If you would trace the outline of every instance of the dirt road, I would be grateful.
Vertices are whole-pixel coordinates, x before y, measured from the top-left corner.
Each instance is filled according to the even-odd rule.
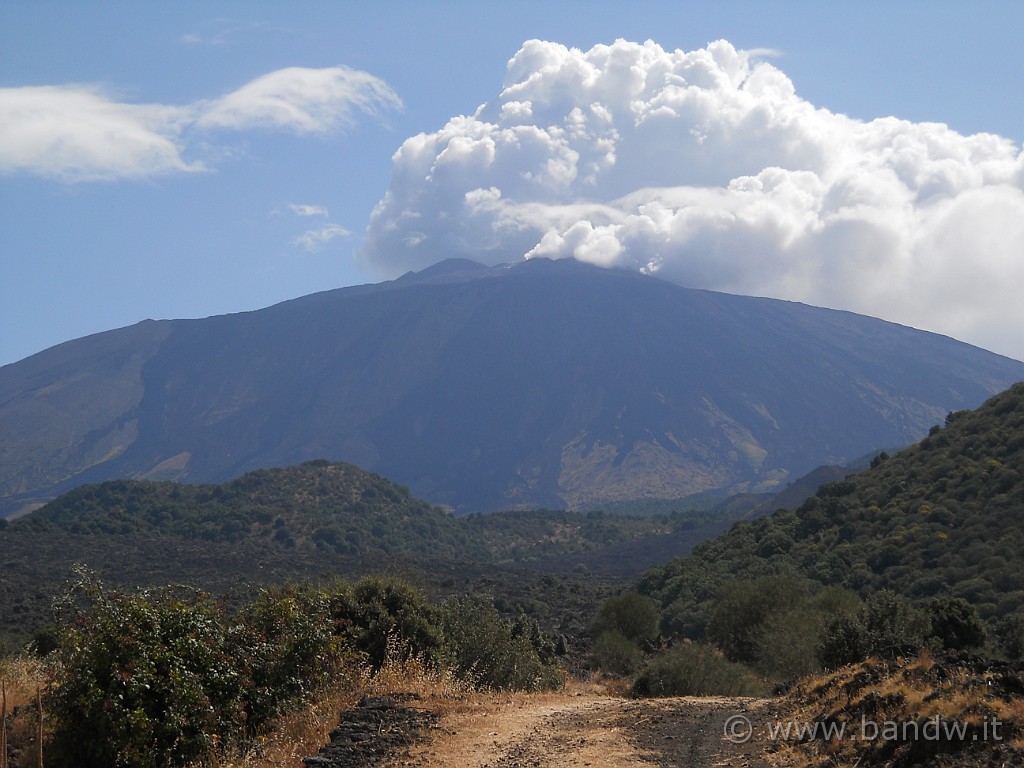
[[[746,717],[756,721],[767,704],[759,700],[732,698],[685,698],[638,700],[598,694],[597,692],[541,696],[494,696],[442,713],[434,737],[394,764],[400,766],[438,766],[442,768],[563,768],[582,766],[617,768],[628,766],[691,766],[695,768],[768,768],[762,757],[763,745],[756,740],[738,745],[724,738],[724,727],[729,718]]]

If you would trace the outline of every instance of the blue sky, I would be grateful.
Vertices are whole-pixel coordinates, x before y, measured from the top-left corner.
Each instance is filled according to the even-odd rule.
[[[409,2],[225,3],[4,2],[0,7],[0,161],[0,364],[13,362],[62,341],[152,318],[196,317],[255,309],[311,292],[390,277],[442,254],[511,261],[525,254],[580,257],[617,266],[632,263],[686,284],[793,299],[858,311],[937,331],[1022,359],[1020,294],[1024,243],[1018,221],[1024,129],[1024,58],[1019,54],[1024,2],[875,2],[571,3]],[[587,108],[595,97],[573,90],[572,67],[587,66],[605,76],[593,46],[653,40],[658,50],[621,46],[615,54],[654,67],[674,51],[696,52],[721,39],[733,46],[708,54],[719,66],[739,50],[745,83],[781,72],[797,94],[772,103],[776,115],[821,113],[809,130],[870,137],[842,140],[843,153],[881,158],[865,171],[848,159],[840,172],[804,168],[805,157],[758,155],[727,178],[656,178],[655,163],[627,162],[628,130],[621,127],[615,196],[600,178],[588,190],[541,188],[536,197],[501,209],[516,181],[466,159],[454,180],[411,181],[402,173],[419,169],[409,138],[423,133],[433,162],[454,138],[499,128],[498,112],[529,100],[501,94],[507,64],[531,38],[579,49],[576,56],[548,46],[517,57],[524,67],[544,64],[547,74],[531,86],[532,118],[542,128],[569,113],[540,109],[539,100],[562,89]],[[882,167],[877,180],[866,181],[874,208],[858,220],[847,205],[842,225],[778,235],[802,215],[793,199],[819,194],[824,200]],[[890,169],[886,141],[945,153],[914,178],[905,218],[878,223]],[[654,201],[666,211],[666,251],[653,254],[637,217]],[[103,125],[87,126],[98,114],[140,130],[151,143],[133,154],[131,136],[104,144]],[[722,196],[753,184],[772,213],[761,218]],[[444,201],[472,196],[480,205],[454,235],[440,223],[458,219]],[[666,152],[695,130],[680,118],[665,128]],[[917,202],[954,161],[941,197],[954,203]],[[522,242],[493,239],[511,222],[528,236]],[[707,233],[725,217],[744,224],[715,239]],[[399,207],[433,223],[408,230]],[[1003,136],[1003,144],[960,141],[979,132]],[[770,242],[759,262],[746,261],[766,231]],[[474,125],[445,125],[486,105]],[[387,193],[391,198],[368,233],[371,214]],[[682,223],[682,212],[703,212],[702,224]],[[971,303],[952,307],[951,285]],[[809,255],[835,251],[832,262],[812,262]],[[652,196],[641,190],[669,185],[675,190]],[[890,115],[903,121],[895,126],[871,121]],[[982,222],[966,235],[957,222]],[[906,244],[889,242],[911,227]]]

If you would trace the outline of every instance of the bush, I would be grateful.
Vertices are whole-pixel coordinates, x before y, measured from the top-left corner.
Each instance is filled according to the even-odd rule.
[[[643,654],[634,642],[617,630],[611,629],[602,633],[595,642],[592,652],[594,661],[599,668],[610,673],[620,675],[630,675],[636,672],[642,662]]]
[[[822,614],[814,609],[808,602],[788,610],[770,615],[762,624],[759,632],[755,666],[760,673],[771,677],[789,679],[818,672],[817,651],[822,641],[825,620]]]
[[[928,608],[931,630],[931,636],[936,638],[945,649],[962,650],[983,647],[986,641],[986,628],[976,608],[963,598],[941,596],[935,598],[929,603]]]
[[[755,663],[761,654],[762,638],[765,623],[771,616],[780,614],[807,599],[807,588],[805,582],[791,576],[769,576],[751,580],[736,579],[726,583],[719,591],[710,612],[707,629],[707,637],[720,648],[730,660],[746,663]]]
[[[651,640],[656,636],[658,627],[658,612],[656,604],[650,599],[636,592],[628,591],[608,599],[602,604],[592,625],[591,632],[594,637],[598,637],[607,632],[615,632],[634,643]]]
[[[242,679],[227,648],[222,610],[203,595],[180,596],[168,591],[130,596],[108,591],[94,583],[85,585],[93,610],[79,616],[77,623],[65,632],[61,651],[64,673],[62,682],[51,692],[48,709],[55,715],[56,726],[51,754],[61,764],[85,768],[118,766],[148,768],[184,765],[207,752],[219,735],[239,733],[245,721],[242,700]]]
[[[48,698],[55,725],[51,754],[57,764],[88,768],[167,768],[186,765],[205,757],[215,744],[230,744],[254,736],[273,717],[300,704],[311,691],[335,677],[342,667],[357,668],[357,655],[346,650],[331,618],[329,595],[309,589],[290,588],[262,594],[234,617],[203,593],[170,588],[130,595],[106,589],[94,579],[85,578],[80,587],[89,604],[62,633],[60,655],[64,672]]]
[[[914,608],[907,599],[889,590],[881,590],[870,597],[855,615],[838,617],[828,624],[818,658],[825,667],[831,669],[860,661],[872,655],[892,657],[904,653],[910,653],[924,646],[928,618],[920,611]]]
[[[369,577],[361,580],[350,590],[344,587],[338,590],[334,598],[334,619],[349,636],[358,650],[365,654],[370,665],[378,670],[384,663],[389,653],[393,653],[397,647],[404,658],[417,657],[429,661],[435,658],[441,643],[437,610],[429,602],[425,595],[408,583],[394,578]]]
[[[1001,648],[1008,658],[1012,660],[1024,660],[1024,613],[1017,613],[1006,617],[998,623],[997,630]]]
[[[228,646],[243,680],[242,698],[247,716],[247,729],[254,731],[304,700],[309,693],[324,686],[337,675],[344,661],[355,668],[358,656],[346,650],[332,620],[330,595],[308,588],[287,587],[282,589],[261,592],[255,601],[244,607],[228,633]]]
[[[815,673],[821,670],[817,653],[823,642],[827,625],[836,617],[855,613],[861,602],[854,593],[835,587],[829,587],[787,609],[771,613],[763,621],[758,632],[755,668],[762,674],[774,678],[790,679]]]
[[[559,687],[562,681],[553,663],[554,645],[546,640],[534,623],[521,614],[516,620],[502,620],[492,602],[480,599],[452,597],[443,603],[440,610],[443,635],[443,660],[457,676],[485,689],[516,690],[539,690]]]
[[[762,688],[748,669],[741,664],[730,661],[715,649],[705,645],[693,643],[684,643],[656,656],[641,673],[632,689],[633,695],[641,697],[700,696],[710,695],[753,696],[763,693]]]

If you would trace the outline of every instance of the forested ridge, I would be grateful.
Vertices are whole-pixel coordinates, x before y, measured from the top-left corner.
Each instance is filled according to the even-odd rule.
[[[868,470],[828,484],[794,510],[781,510],[770,516],[736,523],[724,536],[698,544],[691,555],[649,570],[639,581],[639,591],[656,598],[662,606],[663,629],[701,635],[715,598],[728,581],[786,574],[815,584],[847,588],[863,596],[887,588],[918,602],[941,595],[964,598],[991,622],[1024,610],[1024,570],[1020,559],[1024,548],[1024,383],[1019,383],[972,411],[954,412],[919,443],[891,456],[880,454]]]
[[[648,564],[719,531],[735,513],[687,510],[684,504],[652,514],[645,508],[632,515],[621,504],[617,514],[555,510],[514,511],[458,517],[413,497],[407,489],[352,465],[319,460],[288,468],[259,470],[220,485],[128,480],[82,486],[23,518],[0,523],[0,603],[0,642],[18,644],[52,621],[50,603],[62,590],[74,564],[86,564],[112,583],[142,586],[182,581],[219,593],[298,580],[385,573],[410,578],[442,595],[463,589],[493,594],[500,604],[524,603],[550,626],[580,629],[596,601]]]
[[[495,562],[517,561],[587,551],[645,536],[693,527],[722,516],[712,511],[694,512],[677,505],[676,511],[658,514],[606,514],[600,511],[531,510],[459,517],[413,497],[407,488],[346,463],[318,460],[287,468],[259,470],[220,485],[196,485],[164,481],[121,480],[83,486],[64,495],[34,513],[10,524],[11,529],[111,536],[158,535],[213,542],[257,542],[288,548],[304,548],[337,555],[389,554]]]

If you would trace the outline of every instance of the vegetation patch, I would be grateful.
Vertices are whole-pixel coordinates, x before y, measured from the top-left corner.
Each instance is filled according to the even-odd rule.
[[[768,517],[737,523],[724,535],[697,545],[691,555],[651,569],[641,577],[637,590],[657,600],[661,607],[661,630],[666,633],[702,639],[714,631],[716,605],[721,600],[736,602],[730,593],[737,580],[752,584],[781,578],[772,598],[758,610],[782,611],[800,604],[800,592],[815,594],[825,586],[845,589],[863,598],[886,589],[895,592],[924,607],[942,599],[956,601],[946,605],[945,614],[969,634],[956,638],[937,625],[935,630],[950,647],[977,642],[977,627],[969,628],[949,613],[968,603],[988,625],[985,632],[1009,655],[1019,657],[1024,616],[1024,571],[1019,566],[1019,553],[1024,550],[1024,518],[1019,511],[1024,492],[1024,382],[989,400],[978,411],[953,413],[922,442],[893,456],[879,455],[869,470],[826,485],[795,510],[781,510]],[[798,585],[797,592],[782,586],[785,580]],[[735,656],[750,656],[742,647]]]
[[[45,748],[51,764],[92,767],[172,768],[236,751],[264,737],[281,717],[302,708],[329,687],[357,690],[383,671],[412,664],[440,679],[462,680],[467,688],[535,690],[557,687],[562,681],[554,666],[554,644],[524,615],[515,620],[501,620],[492,604],[467,600],[435,605],[413,587],[397,580],[366,579],[354,585],[339,581],[330,587],[292,586],[263,591],[251,601],[234,610],[196,589],[170,588],[131,593],[110,589],[86,573],[68,597],[67,622],[59,630],[59,645],[42,685],[47,689],[42,699],[50,730]],[[369,709],[399,715],[383,705]]]

